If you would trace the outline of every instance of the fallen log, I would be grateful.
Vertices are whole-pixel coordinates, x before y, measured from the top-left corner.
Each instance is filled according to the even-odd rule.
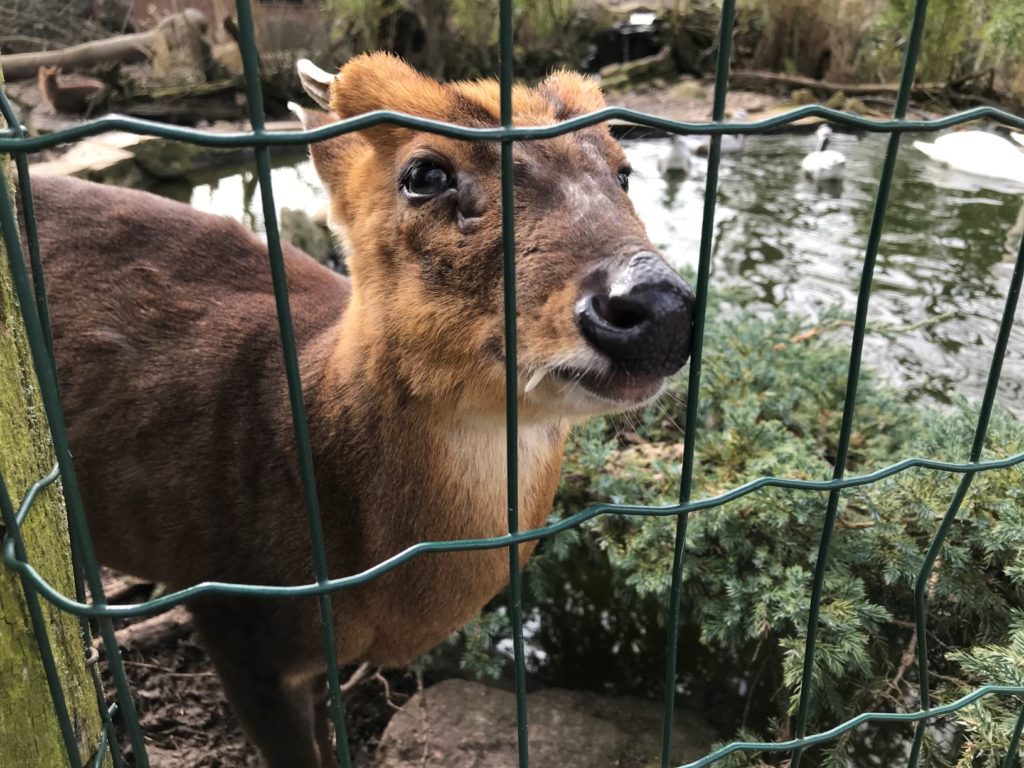
[[[730,74],[730,81],[737,85],[746,82],[770,83],[797,88],[807,88],[816,92],[829,93],[842,92],[850,96],[886,94],[893,95],[899,92],[899,83],[838,83],[801,76],[755,70],[733,70]],[[946,93],[950,86],[945,83],[916,83],[912,89],[913,95],[926,97]]]
[[[7,80],[34,78],[41,66],[55,66],[67,71],[75,69],[84,69],[108,62],[135,63],[150,59],[157,48],[164,44],[173,49],[198,34],[204,37],[208,29],[208,23],[204,13],[194,9],[187,9],[181,13],[167,17],[154,29],[144,32],[121,35],[55,50],[15,54],[0,55],[0,65]]]
[[[168,611],[145,619],[117,630],[115,634],[117,645],[123,650],[137,650],[150,649],[172,638],[180,637],[192,630],[191,616],[185,606],[176,606]],[[92,646],[98,650],[104,648],[101,638],[95,638]]]
[[[247,114],[246,106],[237,104],[234,100],[220,100],[205,98],[192,99],[185,98],[176,100],[158,101],[126,101],[117,103],[116,111],[120,114],[152,120],[192,125],[202,121],[212,122],[244,120]]]

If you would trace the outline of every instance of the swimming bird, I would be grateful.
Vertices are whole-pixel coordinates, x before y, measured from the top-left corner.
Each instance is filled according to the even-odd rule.
[[[913,146],[933,159],[961,172],[983,177],[1008,180],[1024,184],[1024,153],[1010,141],[996,134],[978,130],[970,130],[941,135],[932,143],[915,141]]]
[[[690,148],[684,139],[674,134],[671,138],[671,143],[667,152],[658,158],[658,167],[660,174],[675,173],[689,174],[692,166],[692,156]]]
[[[721,153],[726,154],[737,153],[743,149],[745,141],[745,134],[723,134],[721,140]],[[703,157],[709,154],[711,142],[711,135],[689,137],[686,141],[692,153]],[[748,115],[745,109],[738,109],[732,117],[732,122],[745,122]]]
[[[845,158],[843,154],[827,147],[833,133],[832,128],[827,124],[823,124],[817,129],[816,134],[818,141],[817,149],[803,158],[801,166],[806,176],[817,181],[838,179],[843,176],[845,169]]]

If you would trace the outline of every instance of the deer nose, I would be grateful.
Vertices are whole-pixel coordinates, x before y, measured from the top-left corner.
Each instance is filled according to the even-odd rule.
[[[576,305],[577,322],[584,336],[593,348],[607,356],[616,369],[634,375],[669,375],[681,369],[690,355],[694,298],[693,291],[656,253],[640,252],[631,258],[624,269],[611,279],[607,289],[605,279],[584,281],[601,286],[586,293]]]

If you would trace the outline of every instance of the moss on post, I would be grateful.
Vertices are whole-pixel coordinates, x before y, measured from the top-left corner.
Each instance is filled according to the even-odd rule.
[[[69,763],[29,616],[20,578],[14,571],[0,566],[0,766],[55,768]],[[55,461],[29,348],[8,265],[8,255],[0,239],[0,469],[15,505],[34,481],[47,474]],[[85,663],[84,644],[80,622],[73,615],[62,613],[43,600],[42,609],[81,759],[89,761],[98,746],[101,724],[94,685]],[[59,485],[54,483],[39,496],[22,531],[31,564],[63,594],[74,594],[70,547],[64,501]],[[13,200],[13,178],[9,157],[0,156],[0,180]]]

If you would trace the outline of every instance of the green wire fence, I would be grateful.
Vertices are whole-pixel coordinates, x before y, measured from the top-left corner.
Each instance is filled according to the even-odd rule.
[[[789,753],[791,767],[799,768],[805,748],[833,740],[867,722],[917,723],[907,768],[919,766],[926,724],[988,696],[1024,696],[1024,686],[983,686],[947,705],[931,706],[927,641],[927,585],[946,536],[977,473],[1024,464],[1024,453],[994,461],[980,461],[1024,275],[1024,240],[1019,247],[968,462],[959,464],[912,457],[866,475],[846,476],[872,280],[902,134],[911,131],[935,131],[985,117],[1024,130],[1024,119],[994,108],[981,107],[934,120],[907,120],[906,114],[924,27],[928,0],[916,0],[895,107],[890,120],[875,120],[812,105],[756,122],[733,125],[724,122],[736,0],[722,0],[712,123],[677,122],[625,109],[609,108],[547,127],[512,127],[511,87],[513,79],[512,0],[500,0],[500,128],[474,129],[391,112],[373,112],[308,131],[266,132],[250,0],[237,0],[251,131],[217,135],[125,117],[108,116],[44,136],[28,137],[1,88],[0,109],[9,127],[0,131],[0,151],[14,156],[24,210],[30,281],[12,199],[0,184],[0,224],[58,462],[50,473],[35,483],[16,507],[0,475],[0,512],[4,526],[3,560],[21,579],[70,766],[102,766],[108,749],[115,766],[124,765],[112,725],[115,713],[122,717],[137,767],[148,768],[147,752],[111,620],[152,615],[204,595],[318,597],[338,760],[344,768],[351,766],[331,613],[331,593],[369,581],[426,552],[508,547],[520,768],[529,768],[521,576],[517,544],[548,537],[600,515],[673,516],[677,520],[668,620],[668,639],[661,766],[668,768],[676,692],[676,663],[687,524],[689,513],[721,506],[764,487],[829,492],[813,579],[799,701],[791,740],[772,743],[734,742],[684,767],[710,766],[737,752]],[[136,605],[109,605],[106,600],[75,477],[58,387],[32,199],[28,154],[114,129],[212,147],[254,149],[266,223],[268,247],[313,552],[314,582],[292,587],[206,582]],[[318,141],[386,122],[459,139],[501,142],[501,152],[506,358],[508,535],[486,539],[420,543],[361,573],[332,579],[327,572],[314,473],[270,174],[270,147]],[[541,529],[519,532],[517,502],[517,394],[513,142],[548,138],[612,119],[619,119],[677,134],[711,134],[696,288],[696,301],[679,503],[668,507],[597,504]],[[864,256],[851,346],[845,402],[832,480],[812,481],[763,477],[713,497],[692,500],[702,356],[722,137],[723,133],[761,133],[813,116],[865,131],[890,134]],[[914,592],[921,709],[909,713],[867,712],[821,733],[807,734],[819,614],[840,495],[844,489],[869,484],[915,467],[959,474],[962,479],[922,563]],[[94,754],[85,759],[79,754],[41,610],[41,599],[98,626],[107,653],[117,701],[108,706],[96,674],[93,679],[104,726]],[[32,567],[20,531],[40,491],[61,477],[68,508],[75,577],[75,598],[60,593]],[[1017,764],[1024,725],[1023,707],[1002,758],[1002,768]],[[86,583],[93,601],[85,602]]]

